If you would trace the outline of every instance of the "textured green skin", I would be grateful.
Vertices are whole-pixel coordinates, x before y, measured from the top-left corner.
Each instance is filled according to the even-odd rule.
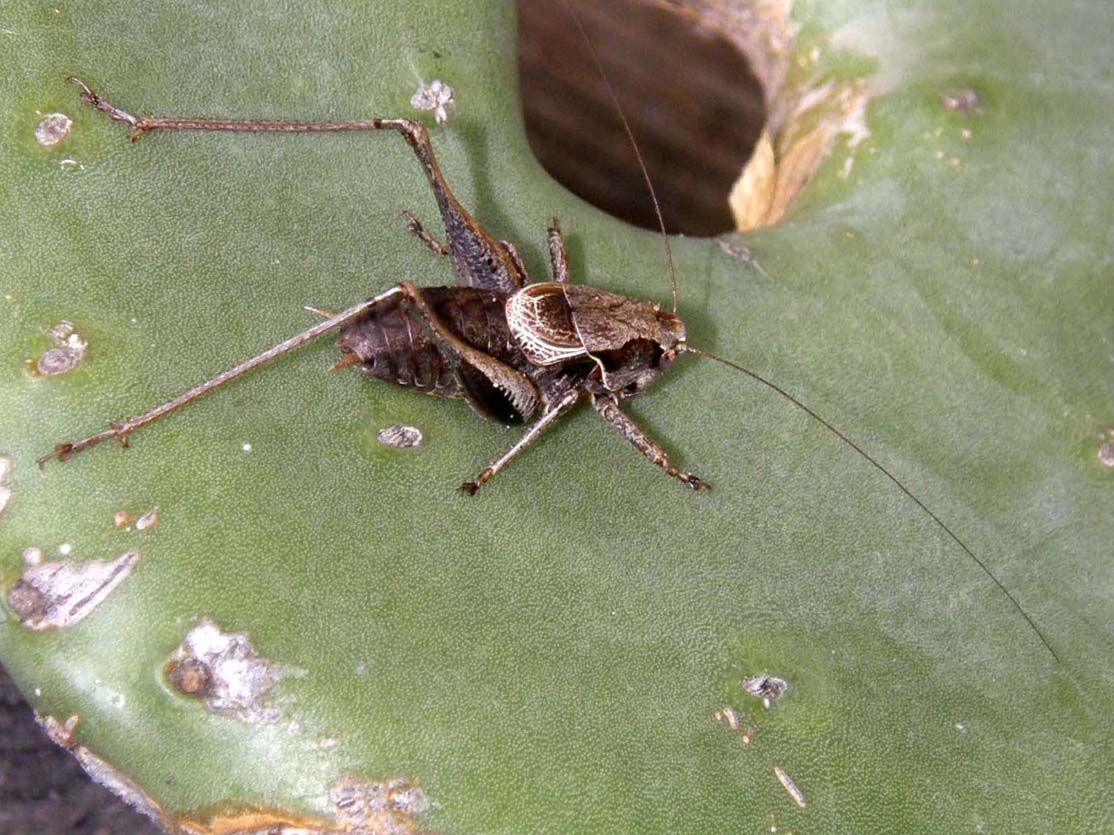
[[[0,521],[0,567],[11,580],[27,545],[101,558],[139,547],[138,569],[89,619],[64,633],[32,634],[7,613],[0,623],[0,658],[42,712],[83,717],[78,736],[175,812],[259,803],[327,814],[327,786],[342,773],[418,776],[437,805],[421,823],[442,832],[764,832],[773,824],[801,833],[1110,831],[1114,473],[1096,459],[1102,431],[1114,423],[1114,284],[1110,278],[1112,22],[1107,5],[997,2],[808,3],[796,9],[808,42],[849,44],[831,65],[862,67],[868,54],[891,89],[875,103],[849,179],[839,150],[784,224],[746,239],[768,276],[724,255],[714,241],[675,242],[683,310],[693,341],[769,374],[862,442],[960,532],[1041,624],[1064,661],[1056,666],[1000,591],[890,483],[788,403],[721,367],[688,359],[631,411],[716,490],[695,496],[654,471],[588,411],[579,411],[472,500],[454,491],[517,436],[452,404],[322,370],[337,355],[327,339],[136,437],[131,451],[105,448],[39,474],[33,460],[54,444],[138,411],[307,325],[303,303],[338,308],[401,279],[447,285],[452,273],[404,232],[398,213],[411,208],[439,234],[432,198],[411,153],[396,135],[298,138],[154,135],[131,147],[122,128],[81,107],[63,77],[74,72],[133,112],[303,118],[406,115],[419,76],[449,80],[460,104],[433,140],[453,188],[494,232],[516,242],[535,273],[545,273],[545,220],[561,216],[576,276],[613,291],[667,299],[660,244],[578,203],[533,163],[518,119],[511,3],[381,3],[366,20],[339,3],[153,9],[132,3],[6,4],[0,11],[0,206],[0,452],[14,458],[13,499]],[[160,665],[201,614],[252,636],[262,655],[307,672],[278,686],[274,700],[304,733],[217,717],[165,690]],[[92,343],[85,366],[65,378],[31,380],[23,361],[47,347],[38,329],[72,318]],[[768,714],[740,691],[739,676],[765,669],[790,680],[791,693]],[[35,111],[63,110],[76,118],[73,136],[51,150],[34,143]],[[421,426],[428,443],[405,453],[375,444],[375,429],[398,420]],[[944,112],[939,95],[970,84],[984,97],[981,117]],[[115,531],[112,513],[159,505],[162,521],[146,533]],[[711,716],[731,704],[760,729],[748,747]],[[793,776],[810,802],[799,811],[774,778],[775,764]]]

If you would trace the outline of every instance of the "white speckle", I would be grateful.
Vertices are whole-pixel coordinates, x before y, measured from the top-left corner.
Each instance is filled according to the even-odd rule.
[[[423,440],[423,434],[418,428],[402,424],[395,424],[380,430],[377,434],[377,440],[382,444],[398,448],[411,448],[419,446]]]
[[[30,566],[39,565],[42,561],[44,556],[42,550],[36,547],[27,547],[22,553],[22,557],[25,565]]]
[[[967,128],[961,129],[961,137],[965,140],[970,140],[973,136],[973,132]]]
[[[76,564],[68,560],[41,562],[25,567],[20,580],[8,588],[8,604],[19,617],[24,626],[37,631],[71,626],[85,618],[101,603],[129,576],[138,560],[138,552],[130,551],[112,561],[92,560]]]
[[[941,103],[947,110],[968,113],[982,113],[980,98],[974,89],[965,89],[944,95],[941,99]]]
[[[38,143],[44,146],[52,146],[60,142],[67,137],[72,126],[72,120],[64,113],[50,113],[39,122],[35,129],[35,136]]]
[[[0,457],[0,482],[2,482],[7,476],[11,470],[12,466],[12,462],[10,458],[4,457]]]
[[[42,694],[42,689],[37,687],[33,689],[33,693],[35,698],[41,698]]]
[[[58,548],[58,553],[63,556],[67,556],[71,553],[72,549],[72,545],[68,543],[62,543]]]
[[[941,150],[936,150],[934,153],[934,158],[938,160],[942,160],[946,154]]]
[[[138,321],[136,317],[132,317],[128,320],[130,324],[137,324]]]
[[[159,520],[159,512],[158,507],[155,507],[136,520],[135,525],[136,530],[142,531],[154,526]]]
[[[65,170],[84,170],[84,165],[80,164],[75,160],[67,158],[60,161],[59,166]]]
[[[279,710],[266,704],[263,698],[282,678],[298,674],[297,670],[281,667],[259,656],[245,633],[226,633],[209,618],[201,618],[187,634],[183,642],[171,657],[171,668],[167,675],[174,684],[176,670],[189,669],[191,688],[178,690],[188,695],[202,697],[209,709],[217,713],[233,716],[248,722],[270,723],[279,720]]]
[[[763,701],[764,706],[768,709],[772,701],[781,697],[789,687],[788,682],[764,672],[754,676],[746,676],[742,679],[741,684],[745,692]]]
[[[724,724],[732,731],[737,731],[740,725],[738,713],[732,707],[724,707],[714,713],[714,718]]]
[[[1102,444],[1099,450],[1098,455],[1100,462],[1109,467],[1114,467],[1114,438]]]
[[[791,797],[800,808],[804,809],[807,805],[806,799],[801,791],[790,777],[782,768],[775,766],[774,769],[776,777]]]
[[[46,333],[55,346],[43,353],[34,363],[34,372],[43,376],[56,376],[73,370],[83,359],[89,344],[71,322],[65,320],[50,328]]]
[[[956,723],[954,727],[958,732],[962,733],[966,733],[968,729],[967,725],[963,723]]]
[[[356,665],[355,671],[356,676],[363,676],[367,674],[367,666],[365,662],[361,662]]]
[[[421,84],[411,99],[411,104],[415,109],[425,112],[433,112],[435,120],[438,125],[444,124],[448,118],[447,109],[454,104],[452,87],[435,78],[429,85]]]
[[[8,487],[0,485],[0,513],[3,512],[10,500],[11,496],[11,489]]]
[[[311,748],[322,750],[329,750],[335,748],[339,745],[339,740],[332,738],[324,738],[311,744]]]
[[[252,452],[252,445],[246,442],[241,445],[241,450],[244,452]]]

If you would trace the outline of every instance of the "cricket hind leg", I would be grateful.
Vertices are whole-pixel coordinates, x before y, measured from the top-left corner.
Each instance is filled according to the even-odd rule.
[[[681,471],[671,461],[667,453],[640,427],[620,409],[617,401],[610,396],[593,395],[593,406],[599,414],[650,461],[660,467],[669,475],[677,479],[694,490],[711,490],[711,485],[702,478],[692,473]]]
[[[573,388],[569,390],[544,411],[540,417],[507,452],[487,467],[473,480],[462,483],[460,489],[468,495],[475,495],[479,488],[502,470],[528,446],[536,440],[541,434],[574,406],[582,396],[582,390]]]
[[[360,302],[240,364],[192,388],[180,395],[138,416],[110,422],[108,429],[77,441],[58,443],[52,451],[37,460],[40,467],[50,460],[55,459],[64,462],[80,452],[98,445],[106,440],[115,439],[127,448],[129,436],[140,429],[164,417],[239,377],[294,350],[324,334],[342,327],[364,315],[377,304],[401,290],[396,286],[370,299]]]
[[[440,210],[448,242],[446,248],[453,258],[460,284],[510,294],[529,282],[526,272],[509,252],[459,203],[440,170],[427,130],[423,124],[414,120],[382,118],[313,122],[258,120],[230,120],[195,118],[135,116],[109,103],[76,77],[70,77],[71,81],[82,87],[81,99],[111,118],[131,126],[130,139],[135,141],[145,134],[157,130],[190,130],[295,134],[383,130],[392,130],[401,134],[414,151],[426,173]]]

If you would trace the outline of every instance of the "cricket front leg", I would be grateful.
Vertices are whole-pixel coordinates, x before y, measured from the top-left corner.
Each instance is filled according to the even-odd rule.
[[[711,490],[711,484],[695,474],[682,471],[672,464],[666,452],[652,439],[627,415],[620,409],[617,401],[609,396],[593,396],[593,408],[625,438],[649,460],[664,470],[667,474],[676,478],[694,490]]]
[[[155,130],[189,130],[295,134],[382,130],[392,130],[402,134],[417,156],[428,178],[441,213],[447,237],[446,247],[453,258],[457,274],[462,284],[507,293],[513,292],[527,283],[527,276],[511,255],[457,200],[439,168],[427,130],[422,123],[410,119],[382,118],[311,122],[276,120],[237,120],[179,117],[136,116],[108,102],[76,77],[69,79],[82,88],[81,99],[114,120],[130,125],[132,142]]]
[[[532,424],[520,440],[516,443],[502,456],[482,471],[476,479],[461,484],[460,489],[469,495],[475,495],[479,488],[503,469],[520,453],[533,442],[549,427],[572,408],[583,394],[579,389],[571,389],[544,411],[540,418]]]

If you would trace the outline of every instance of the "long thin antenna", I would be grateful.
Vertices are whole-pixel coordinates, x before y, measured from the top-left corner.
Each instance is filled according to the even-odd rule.
[[[578,14],[569,0],[562,0],[585,42],[597,71],[605,85],[609,96],[620,118],[634,152],[652,202],[663,240],[669,268],[672,295],[673,313],[676,314],[678,309],[678,296],[675,265],[672,255],[670,243],[658,197],[637,142],[613,85],[600,60],[597,52]]]
[[[1059,657],[1045,636],[1017,599],[965,542],[901,481],[858,444],[814,410],[776,384],[757,373],[739,364],[706,351],[682,343],[681,350],[714,360],[740,372],[771,389],[820,423],[861,456],[895,485],[941,528],[978,566],[1002,592],[1026,621],[1055,660],[1059,662]]]

